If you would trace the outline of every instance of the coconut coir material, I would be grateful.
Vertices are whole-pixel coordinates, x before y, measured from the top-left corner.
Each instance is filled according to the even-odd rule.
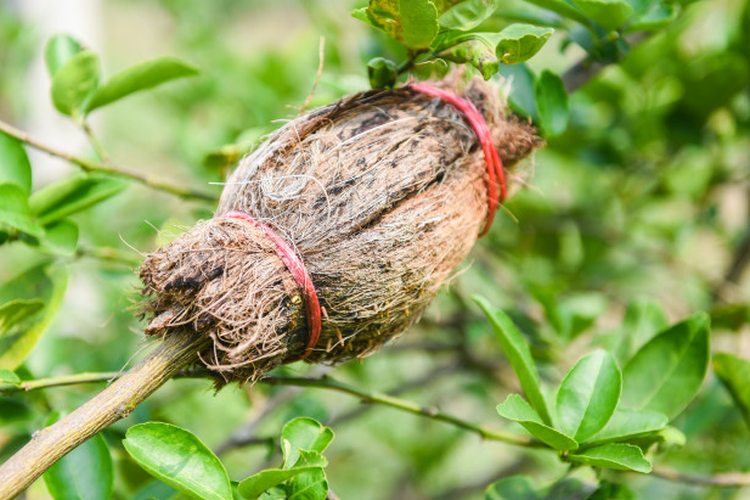
[[[372,91],[354,95],[289,122],[243,161],[226,183],[215,218],[201,223],[146,258],[140,273],[148,300],[144,312],[152,318],[145,331],[151,335],[168,335],[175,330],[186,329],[211,338],[213,346],[201,355],[203,362],[225,380],[252,381],[281,363],[299,358],[307,350],[308,328],[301,290],[263,230],[247,220],[221,216],[233,211],[245,212],[270,227],[296,251],[310,274],[324,312],[320,338],[307,359],[316,362],[333,362],[367,355],[417,321],[425,308],[474,244],[488,214],[487,167],[479,140],[460,114],[451,104],[405,87],[393,90]],[[459,92],[480,109],[507,170],[541,143],[527,123],[505,114],[495,86],[475,78],[457,90],[459,76],[433,84]]]

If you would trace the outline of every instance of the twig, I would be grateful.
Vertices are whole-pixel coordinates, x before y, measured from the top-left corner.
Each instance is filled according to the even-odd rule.
[[[92,161],[61,151],[41,142],[22,131],[0,120],[0,131],[34,148],[49,154],[66,160],[78,166],[86,172],[98,172],[120,177],[129,178],[150,188],[172,194],[187,199],[197,199],[209,201],[215,201],[219,198],[213,194],[173,184],[168,180],[142,173],[109,161],[105,162]]]
[[[87,122],[83,121],[81,123],[81,127],[84,132],[88,138],[92,146],[99,156],[101,161],[105,162],[109,162],[109,157],[102,145],[89,126]]]
[[[115,248],[103,247],[79,247],[76,252],[76,256],[81,257],[87,257],[122,264],[127,266],[136,267],[141,264],[141,259],[131,256]]]
[[[443,412],[437,408],[422,406],[414,402],[402,399],[382,393],[364,390],[338,381],[326,376],[318,378],[267,376],[260,380],[264,383],[275,385],[289,385],[319,388],[345,393],[359,398],[365,403],[382,405],[449,424],[476,434],[485,439],[499,441],[515,445],[527,447],[544,447],[543,444],[529,438],[497,430],[484,426],[475,424]]]
[[[652,471],[653,475],[670,481],[688,484],[718,487],[741,487],[750,485],[750,473],[741,473],[737,472],[721,473],[713,475],[686,474],[666,467],[654,465]]]
[[[746,229],[746,233],[734,252],[731,263],[728,268],[722,281],[716,286],[712,292],[713,299],[718,299],[722,297],[727,286],[738,283],[750,262],[750,229]],[[750,222],[750,192],[748,192],[747,206],[746,211],[746,216]]]
[[[147,397],[184,367],[198,361],[198,352],[205,347],[207,340],[188,334],[175,334],[165,338],[154,352],[87,403],[53,425],[33,434],[32,440],[0,466],[0,499],[8,500],[16,497],[58,460],[92,436],[117,421],[127,416]]]

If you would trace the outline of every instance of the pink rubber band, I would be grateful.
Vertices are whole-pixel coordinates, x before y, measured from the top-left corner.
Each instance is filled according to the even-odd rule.
[[[301,260],[294,250],[272,229],[252,216],[243,212],[231,211],[221,216],[221,218],[231,218],[245,220],[261,228],[269,239],[275,245],[277,253],[292,275],[302,290],[305,304],[309,333],[308,342],[306,350],[298,359],[304,359],[310,355],[320,336],[321,330],[321,307],[310,276]]]
[[[498,205],[506,200],[506,184],[503,166],[490,131],[482,115],[472,102],[459,96],[453,92],[435,87],[427,83],[410,84],[409,88],[428,95],[439,98],[453,105],[462,113],[480,141],[485,157],[488,175],[488,213],[486,223],[480,235],[486,235],[494,219]],[[499,194],[497,188],[497,182],[499,182]]]

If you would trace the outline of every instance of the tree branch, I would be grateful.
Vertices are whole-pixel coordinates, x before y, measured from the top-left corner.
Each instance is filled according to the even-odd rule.
[[[184,367],[198,361],[198,353],[207,343],[207,339],[195,337],[191,334],[175,334],[162,341],[156,350],[107,388],[85,404],[51,426],[34,433],[31,441],[0,466],[0,499],[10,499],[16,497],[58,460],[92,436],[117,421],[127,416],[147,397]]]
[[[718,487],[741,487],[750,485],[750,473],[741,473],[737,472],[721,473],[713,475],[686,474],[666,467],[654,465],[652,471],[653,475],[670,481],[688,484]]]
[[[217,201],[218,197],[213,194],[173,184],[168,180],[142,173],[109,161],[103,162],[91,161],[56,149],[30,136],[26,133],[0,120],[0,131],[36,149],[56,157],[62,158],[78,166],[86,172],[99,172],[114,176],[127,178],[133,180],[153,189],[168,193],[187,199],[196,199],[210,201]]]

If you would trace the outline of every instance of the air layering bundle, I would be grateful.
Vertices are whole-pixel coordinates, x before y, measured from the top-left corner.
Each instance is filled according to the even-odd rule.
[[[320,363],[365,356],[415,322],[491,220],[500,195],[504,195],[503,167],[510,168],[540,143],[528,124],[503,113],[495,86],[474,78],[454,94],[457,76],[446,81],[357,94],[289,122],[245,160],[228,180],[215,218],[202,223],[148,257],[140,271],[149,298],[145,312],[152,317],[146,333],[165,336],[187,330],[212,339],[201,355],[203,362],[225,380],[253,380],[279,364],[302,358]]]
[[[200,360],[217,373],[219,382],[252,381],[279,364],[302,358],[318,363],[364,356],[413,324],[489,223],[504,194],[504,167],[511,167],[540,143],[529,125],[504,114],[497,97],[497,88],[478,79],[455,91],[456,76],[447,81],[357,94],[290,122],[243,162],[228,181],[215,218],[198,225],[148,257],[140,270],[148,299],[143,312],[151,318],[145,332],[164,337],[153,352],[86,404],[42,431],[0,467],[0,499],[15,497],[65,454],[96,433],[129,414],[145,398],[184,367]]]

